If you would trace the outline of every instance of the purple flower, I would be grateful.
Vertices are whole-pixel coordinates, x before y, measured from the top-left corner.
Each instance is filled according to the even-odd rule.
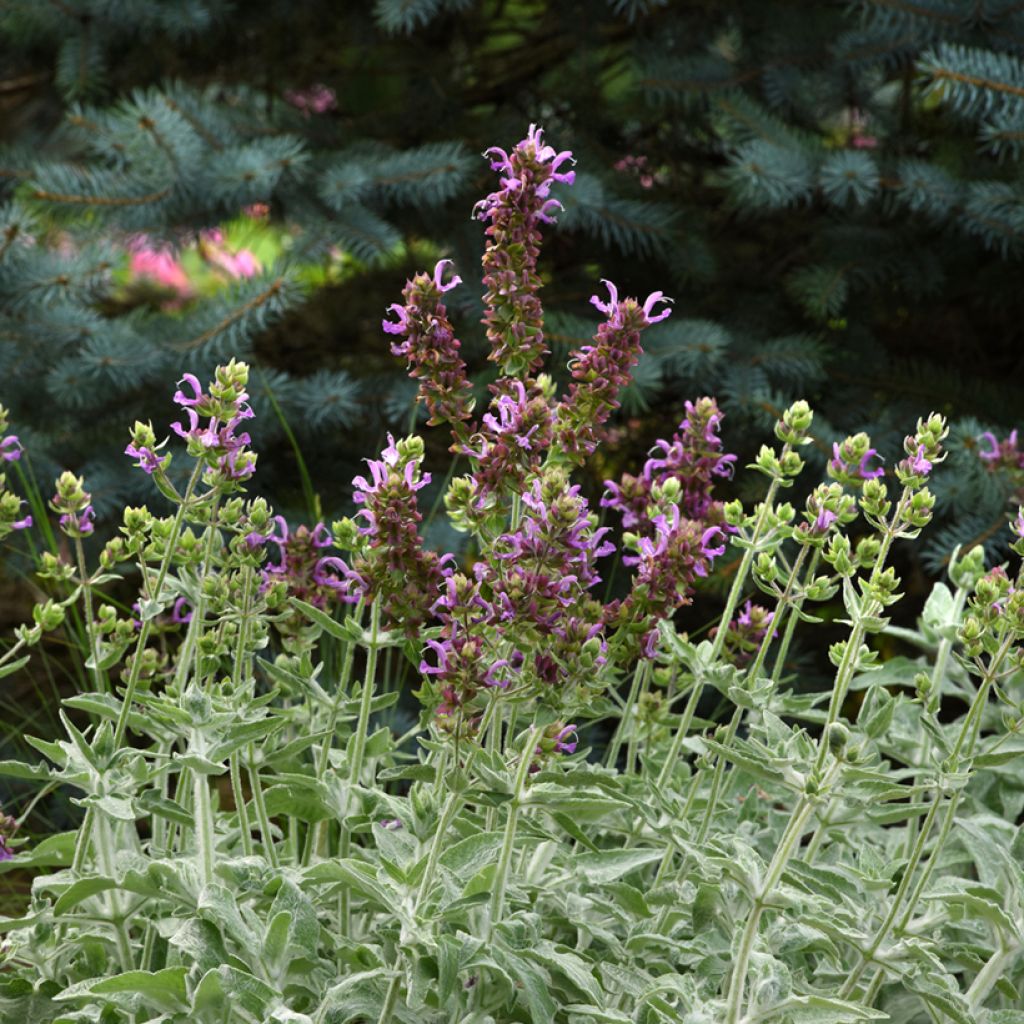
[[[362,580],[361,594],[371,600],[382,597],[389,618],[403,627],[409,635],[414,635],[429,615],[443,580],[452,570],[446,565],[454,558],[425,549],[419,531],[422,516],[418,511],[416,493],[431,481],[430,473],[420,473],[423,444],[413,437],[397,444],[389,433],[388,444],[378,460],[366,460],[370,477],[360,476],[354,479],[355,501],[363,507],[356,516],[365,521],[358,531],[367,541],[354,555],[348,580],[353,587]]]
[[[200,458],[225,481],[234,482],[244,481],[254,474],[256,457],[245,448],[251,441],[248,432],[237,433],[239,425],[255,415],[247,402],[248,394],[245,390],[248,376],[248,366],[233,361],[219,368],[209,393],[204,393],[197,377],[189,373],[184,374],[174,395],[174,401],[183,408],[188,426],[179,421],[171,424],[172,430],[189,443],[190,454]],[[145,460],[139,462],[146,470]]]
[[[692,585],[696,578],[707,576],[714,559],[725,552],[725,538],[721,528],[681,517],[677,506],[671,505],[667,513],[656,515],[652,521],[654,535],[639,537],[636,542],[636,553],[624,556],[622,563],[635,569],[631,590],[625,600],[607,605],[605,612],[606,625],[624,627],[629,634],[642,634],[642,657],[653,657],[656,651],[656,629],[658,621],[670,618],[677,609],[691,602]]]
[[[661,293],[653,293],[641,307],[634,298],[619,300],[615,284],[605,280],[611,298],[603,303],[596,294],[590,301],[608,317],[599,327],[593,343],[573,352],[570,364],[573,380],[568,396],[558,405],[556,433],[561,449],[574,461],[580,462],[594,451],[601,436],[603,426],[619,404],[618,394],[631,381],[631,372],[641,355],[640,332],[652,323],[665,319],[670,314],[667,309],[653,319],[648,318],[653,306],[662,299]]]
[[[538,390],[528,391],[520,380],[506,381],[507,391],[498,394],[491,404],[492,411],[483,416],[480,430],[454,449],[473,460],[473,476],[482,495],[494,490],[518,490],[529,476],[539,468],[541,460],[551,442],[553,414],[547,401]]]
[[[671,441],[657,440],[639,478],[625,473],[619,482],[605,481],[605,493],[600,506],[616,509],[621,515],[624,529],[651,532],[649,508],[653,505],[653,489],[674,480],[680,487],[679,504],[683,517],[714,523],[721,521],[721,505],[712,498],[715,477],[731,477],[736,456],[722,453],[722,441],[718,434],[722,416],[714,399],[706,397],[685,403],[686,414]]]
[[[555,736],[555,753],[571,754],[575,752],[578,743],[575,725],[570,724],[562,728]]]
[[[0,459],[7,462],[18,461],[22,455],[23,448],[17,435],[9,435],[0,440]]]
[[[725,640],[723,646],[723,656],[729,662],[739,667],[744,667],[752,660],[771,628],[774,617],[774,613],[760,605],[748,600],[739,615],[727,625]],[[717,628],[710,633],[713,638],[717,632]],[[773,631],[772,635],[777,637],[777,631]]]
[[[819,511],[814,521],[812,528],[812,532],[818,535],[822,535],[826,533],[831,525],[836,521],[838,517],[836,513],[823,506]]]
[[[378,824],[383,830],[394,831],[404,828],[401,819],[395,818],[389,819],[381,819]]]
[[[870,461],[878,455],[875,449],[867,446],[869,442],[866,435],[860,434],[848,438],[841,444],[837,442],[833,443],[833,457],[828,464],[828,472],[841,482],[852,483],[862,482],[884,476],[884,469],[880,466],[873,469],[869,466]]]
[[[95,512],[93,506],[90,504],[79,510],[65,512],[59,518],[59,525],[64,532],[73,537],[85,537],[91,535],[94,531]]]
[[[170,616],[170,621],[176,624],[188,624],[194,616],[190,605],[186,598],[180,596],[174,603]]]
[[[462,282],[456,274],[446,286],[442,281],[444,269],[451,260],[441,260],[435,266],[432,278],[421,272],[408,282],[403,293],[405,305],[394,304],[388,308],[395,313],[396,321],[383,320],[382,326],[386,333],[403,336],[403,341],[392,344],[391,353],[408,358],[410,376],[420,382],[419,399],[425,403],[430,414],[430,425],[449,422],[457,438],[464,435],[463,421],[470,417],[474,403],[472,390],[460,352],[460,344],[448,319],[442,296]]]
[[[1001,443],[992,432],[986,431],[978,439],[991,445],[991,451],[978,450],[978,458],[987,463],[991,471],[1008,469],[1013,470],[1024,469],[1024,453],[1018,449],[1018,432],[1015,428]]]
[[[124,453],[137,459],[136,465],[149,475],[151,475],[162,466],[164,460],[150,447],[128,444]]]
[[[543,131],[531,125],[527,136],[509,152],[496,147],[486,150],[492,168],[501,174],[499,190],[492,193],[476,206],[475,216],[489,222],[486,232],[488,243],[483,262],[486,293],[484,322],[492,349],[490,358],[507,374],[535,373],[548,351],[544,342],[542,312],[538,296],[541,283],[536,269],[541,239],[540,225],[550,223],[560,204],[549,195],[553,183],[572,184],[575,172],[559,169],[573,158],[569,151],[557,152],[543,141]]]

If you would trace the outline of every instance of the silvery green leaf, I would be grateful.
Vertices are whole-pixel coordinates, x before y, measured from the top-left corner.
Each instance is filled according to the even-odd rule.
[[[955,640],[958,623],[955,614],[955,602],[953,594],[945,583],[937,581],[926,601],[922,614],[922,622],[929,632],[934,636],[944,639]]]
[[[442,1007],[455,994],[459,986],[459,976],[470,967],[487,963],[488,959],[477,959],[484,945],[483,939],[471,936],[461,930],[453,934],[441,934],[438,938],[438,994]]]
[[[629,808],[629,804],[621,799],[617,799],[598,789],[572,789],[551,783],[537,783],[529,787],[523,801],[524,805],[538,806],[547,811],[557,810],[571,815],[578,821],[588,821],[597,820],[609,814]]]
[[[207,920],[189,919],[182,923],[168,939],[169,944],[188,964],[196,966],[202,974],[226,962],[228,956],[219,930]]]
[[[78,985],[66,990],[55,997],[59,1000],[75,1000],[87,995],[99,995],[115,1005],[124,1007],[131,1012],[140,1005],[149,1006],[161,1012],[180,1013],[188,1008],[187,995],[185,983],[186,966],[166,968],[157,972],[131,971],[107,978]]]
[[[26,780],[39,780],[51,778],[51,770],[41,762],[35,765],[30,765],[21,761],[3,760],[0,764],[0,777],[14,778]]]
[[[224,935],[231,938],[241,949],[259,949],[259,937],[248,923],[244,920],[235,895],[225,886],[215,882],[204,886],[198,900],[197,911],[199,917],[213,925]]]
[[[496,953],[496,960],[500,960],[505,971],[517,981],[517,997],[522,999],[530,1015],[531,1024],[553,1024],[558,1007],[552,998],[550,976],[542,968],[508,949],[503,948]]]
[[[282,813],[310,823],[331,819],[334,815],[329,805],[327,789],[324,784],[312,777],[295,774],[273,776],[282,781],[268,787],[263,793],[268,815],[273,817]]]
[[[573,1024],[583,1024],[587,1021],[594,1021],[598,1024],[633,1024],[634,1018],[613,1010],[600,1008],[595,1006],[580,1004],[568,1004],[563,1009],[568,1014]]]
[[[449,846],[440,857],[440,863],[456,875],[464,879],[476,874],[481,868],[495,860],[501,848],[504,833],[498,831],[476,833]]]
[[[378,909],[388,911],[393,910],[401,895],[388,884],[381,881],[372,866],[352,858],[323,862],[305,870],[302,875],[303,882],[313,885],[331,884],[344,886],[360,896]]]
[[[216,1021],[222,1019],[225,1012],[235,1007],[251,1015],[258,1020],[264,1020],[268,1004],[275,1001],[276,994],[270,986],[247,972],[227,964],[223,964],[215,969],[208,971],[200,980],[193,993],[191,1010],[203,1020]]]
[[[811,994],[790,996],[781,1003],[772,1008],[774,1013],[785,1014],[785,1019],[792,1020],[794,1024],[850,1024],[855,1021],[889,1019],[889,1014],[863,1005],[859,1003],[821,995]]]
[[[31,659],[31,655],[26,655],[13,661],[0,666],[0,678],[15,673],[26,666]]]
[[[599,885],[616,880],[629,873],[648,864],[661,860],[664,851],[659,849],[619,849],[578,854],[574,859],[575,867],[592,885]]]
[[[544,940],[525,954],[535,959],[545,967],[562,975],[576,988],[595,1003],[602,999],[602,992],[593,972],[593,965],[577,953],[566,947]]]
[[[55,915],[62,915],[85,900],[98,894],[109,891],[118,887],[118,883],[114,879],[98,876],[89,876],[76,881],[63,891],[56,901],[53,909]]]

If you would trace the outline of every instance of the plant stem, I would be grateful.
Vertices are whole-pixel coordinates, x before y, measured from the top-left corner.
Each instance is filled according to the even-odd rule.
[[[230,754],[229,764],[231,787],[238,817],[240,837],[242,846],[243,856],[248,857],[253,854],[253,847],[250,823],[242,784],[240,760],[237,752]]]
[[[606,761],[606,767],[611,768],[616,766],[627,731],[631,730],[635,724],[631,721],[642,682],[650,671],[650,661],[642,658],[637,664],[634,671],[630,689],[625,706],[612,739],[609,745]]]
[[[207,775],[193,771],[193,784],[195,823],[195,831],[202,879],[205,886],[212,882],[215,853],[215,832],[209,782]]]
[[[487,942],[493,940],[494,928],[503,916],[508,877],[513,853],[516,828],[526,779],[537,742],[542,732],[541,728],[533,725],[528,734],[521,755],[521,759],[514,782],[512,798],[497,867],[487,930]]]
[[[362,772],[370,710],[372,701],[378,653],[378,639],[381,611],[381,604],[379,596],[371,604],[371,636],[367,654],[367,666],[362,686],[359,715],[354,735],[351,741],[352,751],[350,757],[348,777],[348,793],[346,799],[346,818],[350,808],[354,789],[359,785]],[[349,894],[347,888],[342,891],[340,901],[342,934],[347,938],[351,933]],[[339,846],[339,856],[343,859],[349,856],[351,840],[350,831],[343,819],[341,823],[341,832]]]
[[[255,745],[251,742],[248,747],[248,772],[253,798],[253,803],[259,825],[265,853],[272,867],[276,869],[280,866],[278,857],[274,842],[271,824],[267,813],[258,771],[255,761]]]
[[[749,546],[745,550],[729,591],[725,607],[720,618],[709,662],[713,663],[720,656],[725,640],[727,627],[732,618],[741,596],[773,502],[779,488],[779,480],[773,479],[762,505],[750,537]],[[678,724],[667,756],[658,775],[657,785],[661,788],[666,785],[677,760],[684,741],[687,736],[704,688],[704,678],[695,677],[692,690]]]
[[[767,871],[742,933],[729,984],[724,1024],[736,1024],[740,1018],[743,1004],[748,966],[758,932],[761,916],[770,899],[772,891],[781,879],[785,869],[799,845],[800,840],[817,802],[805,794],[801,797],[793,811]],[[837,760],[823,782],[823,788],[831,783],[841,764]]]
[[[130,709],[138,683],[142,662],[141,655],[148,640],[152,625],[152,618],[148,618],[142,623],[124,695],[123,702],[116,725],[113,742],[115,749],[123,745]],[[160,567],[154,593],[154,599],[159,600],[181,530],[185,509],[200,478],[202,463],[196,463],[181,502],[177,509]]]
[[[85,612],[85,630],[89,648],[89,655],[93,662],[93,675],[96,691],[105,694],[109,692],[109,684],[105,672],[100,668],[99,661],[100,660],[98,639],[96,632],[93,610],[92,583],[86,568],[84,549],[81,539],[76,537],[74,543]]]
[[[868,946],[849,975],[840,992],[840,998],[848,998],[892,928],[917,870],[943,797],[942,790],[938,789],[935,794],[888,912]],[[1012,643],[1012,635],[1006,638],[991,659],[960,730],[957,741],[949,759],[953,772],[957,770],[961,762],[960,753],[967,746],[964,760],[972,756],[982,709],[986,703],[989,689]],[[929,879],[952,828],[962,790],[956,790],[949,799],[938,837],[920,877],[911,892],[897,930],[905,928]]]

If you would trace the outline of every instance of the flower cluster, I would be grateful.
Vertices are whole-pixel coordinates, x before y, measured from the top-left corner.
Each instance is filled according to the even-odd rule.
[[[639,477],[624,473],[619,483],[605,481],[606,492],[600,506],[614,509],[622,515],[622,526],[629,531],[650,532],[654,489],[671,480],[678,482],[680,510],[685,517],[716,525],[722,522],[721,505],[711,497],[715,479],[732,476],[736,455],[722,453],[722,441],[718,434],[723,415],[712,397],[701,397],[696,402],[686,401],[684,418],[670,441],[658,439]]]
[[[0,438],[0,461],[7,462],[14,462],[20,460],[23,448],[17,435],[11,434]],[[8,429],[8,419],[9,415],[6,409],[0,404],[0,436]]]
[[[497,396],[491,405],[491,411],[482,417],[480,429],[455,449],[470,458],[473,466],[473,478],[481,495],[504,489],[517,493],[528,477],[536,473],[551,444],[553,417],[545,387],[547,382],[543,375],[529,387],[519,380],[507,382],[507,392]]]
[[[93,534],[95,527],[95,513],[91,500],[91,495],[84,490],[84,480],[65,470],[56,481],[56,491],[50,502],[50,507],[59,514],[59,524],[62,531],[71,538],[80,539]]]
[[[552,222],[552,215],[562,205],[549,194],[555,182],[572,184],[576,173],[559,169],[573,158],[569,151],[559,153],[543,142],[543,131],[531,125],[527,136],[508,153],[495,147],[484,154],[493,157],[491,167],[501,173],[501,188],[480,201],[475,211],[477,218],[490,222],[485,232],[488,240],[483,260],[486,310],[484,320],[492,350],[490,356],[507,375],[532,374],[541,364],[548,350],[544,342],[542,312],[538,294],[541,283],[536,269],[541,237],[540,224]]]
[[[1018,448],[1018,431],[1014,428],[1006,438],[1001,441],[991,431],[986,431],[980,436],[980,440],[990,447],[978,450],[978,457],[986,463],[990,471],[1024,469],[1024,452]]]
[[[842,443],[837,442],[833,443],[833,456],[827,464],[827,471],[830,477],[848,486],[860,486],[866,481],[883,477],[885,470],[880,466],[871,467],[871,460],[878,456],[876,449],[870,447],[870,440],[866,434],[859,433],[845,439]]]
[[[204,461],[213,475],[220,480],[237,483],[248,479],[255,471],[256,455],[247,449],[251,437],[246,432],[236,433],[239,426],[254,415],[247,401],[248,366],[233,360],[226,366],[217,368],[215,380],[207,394],[203,392],[198,379],[191,373],[184,374],[173,400],[184,410],[188,422],[186,427],[180,422],[171,423],[172,430],[188,442],[189,454]],[[152,455],[142,459],[130,446],[126,452],[140,458],[143,467],[152,460]],[[199,421],[209,418],[205,425]]]
[[[748,599],[739,614],[728,623],[722,649],[725,659],[740,668],[744,667],[752,660],[771,628],[774,616],[773,612]],[[717,636],[717,627],[710,632],[711,637]],[[777,631],[773,631],[773,636],[777,635]]]
[[[631,372],[641,356],[640,334],[646,327],[666,319],[671,313],[667,307],[656,313],[658,303],[671,301],[658,292],[650,294],[641,306],[637,299],[627,298],[620,301],[615,284],[605,281],[611,296],[605,303],[596,294],[590,300],[607,318],[599,328],[593,343],[573,352],[570,364],[573,380],[568,394],[556,410],[556,438],[561,449],[569,458],[580,463],[594,451],[602,435],[600,430],[619,404],[618,395],[631,379]]]
[[[264,592],[276,583],[285,584],[288,595],[323,609],[338,596],[336,588],[321,562],[324,557],[324,550],[332,545],[332,537],[326,526],[318,522],[312,529],[302,524],[291,532],[283,516],[275,516],[273,529],[267,537],[257,533],[248,535],[247,540],[252,548],[267,543],[277,547],[277,561],[269,561],[263,566],[261,588]]]
[[[462,423],[470,417],[474,404],[472,390],[460,352],[460,344],[448,319],[442,296],[462,282],[456,274],[446,285],[442,281],[444,269],[449,260],[441,260],[436,264],[432,277],[420,272],[407,282],[403,293],[404,305],[394,304],[389,309],[395,313],[396,321],[384,320],[382,325],[385,332],[402,336],[402,341],[393,343],[391,349],[393,354],[407,357],[410,367],[410,376],[420,382],[419,399],[424,402],[430,414],[430,426],[449,422],[458,437],[463,431]]]
[[[22,515],[23,500],[6,488],[6,475],[0,472],[0,540],[11,532],[25,529],[33,525],[32,515]],[[0,441],[0,462],[17,462],[21,457],[23,448],[17,436],[12,434],[3,437]],[[8,428],[8,413],[4,407],[0,405],[0,435]]]
[[[396,442],[389,433],[388,443],[379,460],[366,460],[370,477],[358,476],[354,480],[356,503],[363,506],[355,518],[365,521],[356,529],[352,529],[351,521],[335,523],[335,537],[340,546],[353,552],[350,566],[334,556],[325,556],[318,564],[318,582],[334,589],[347,601],[380,599],[389,618],[403,627],[412,636],[427,619],[451,558],[425,549],[419,531],[422,516],[417,507],[416,493],[431,482],[430,473],[420,473],[424,443],[418,438],[412,437]]]
[[[624,600],[611,602],[605,612],[606,623],[625,629],[630,635],[640,635],[642,656],[653,657],[656,652],[658,621],[670,619],[677,609],[691,603],[692,584],[696,578],[707,576],[715,558],[725,552],[725,542],[722,528],[681,517],[678,506],[670,505],[667,513],[656,515],[652,521],[654,532],[650,537],[627,536],[627,543],[631,541],[636,553],[623,557],[623,564],[636,568],[632,590]]]
[[[17,821],[12,817],[5,814],[0,809],[0,861],[6,861],[14,859],[14,853],[10,846],[10,840],[18,829]]]
[[[516,527],[498,536],[473,568],[473,578],[460,574],[450,575],[433,610],[443,623],[441,640],[428,643],[438,658],[436,668],[426,664],[420,669],[432,677],[442,702],[440,712],[443,718],[472,699],[480,688],[509,686],[514,679],[536,680],[545,696],[555,697],[569,688],[590,683],[606,661],[607,646],[599,605],[588,597],[589,590],[601,580],[596,571],[596,560],[614,552],[614,545],[603,539],[609,528],[597,528],[579,486],[570,486],[563,472],[551,468],[522,495],[522,516]],[[490,635],[514,638],[500,656],[493,651],[486,657],[479,638]]]
[[[307,119],[311,114],[322,114],[337,107],[335,90],[321,83],[317,83],[305,89],[289,89],[284,92],[284,99],[291,105],[302,112]]]

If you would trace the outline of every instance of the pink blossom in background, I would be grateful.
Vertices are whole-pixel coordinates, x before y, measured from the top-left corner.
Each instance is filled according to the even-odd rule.
[[[270,213],[270,207],[268,203],[260,202],[256,202],[243,207],[243,213],[252,219],[261,220],[268,218]]]
[[[256,256],[249,249],[242,249],[233,254],[227,247],[223,233],[219,228],[203,230],[200,234],[200,250],[204,258],[211,264],[222,270],[234,279],[253,277],[263,269]]]
[[[308,117],[310,113],[322,114],[336,107],[336,92],[320,82],[304,90],[285,90],[284,99],[293,106],[300,110]]]
[[[144,236],[133,246],[129,268],[134,276],[146,278],[175,293],[172,304],[191,296],[192,288],[186,273],[172,252],[168,249],[151,246]]]

